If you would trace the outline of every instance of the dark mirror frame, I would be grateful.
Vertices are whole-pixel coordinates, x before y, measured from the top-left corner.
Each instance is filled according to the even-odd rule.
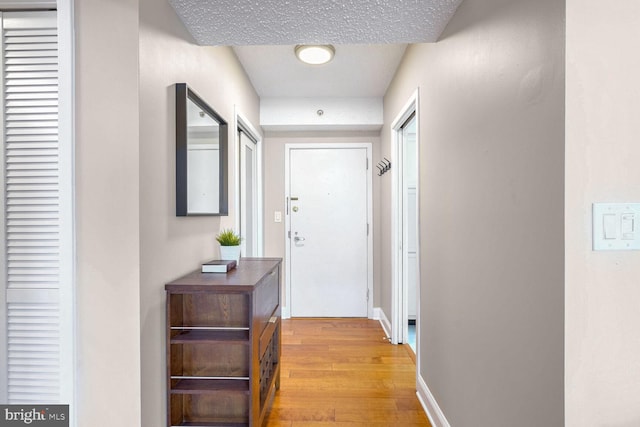
[[[228,126],[226,121],[201,98],[185,83],[176,83],[176,210],[176,216],[228,216],[228,154]],[[188,164],[187,160],[188,130],[187,105],[189,99],[216,121],[219,125],[219,211],[210,213],[189,213],[187,204],[188,184]]]

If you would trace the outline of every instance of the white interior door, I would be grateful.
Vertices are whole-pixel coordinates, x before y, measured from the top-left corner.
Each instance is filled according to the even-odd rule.
[[[368,313],[368,210],[368,164],[366,148],[298,148],[289,150],[289,219],[290,231],[289,266],[291,298],[290,308],[292,317],[366,317]]]
[[[417,285],[418,279],[417,238],[417,198],[415,185],[407,188],[407,203],[406,220],[404,223],[407,233],[407,241],[406,250],[404,254],[406,265],[404,269],[406,273],[406,281],[405,286],[407,297],[407,320],[410,322],[416,320],[417,314]]]
[[[0,13],[2,68],[0,83],[3,99],[0,121],[2,130],[2,172],[0,176],[1,196],[0,258],[1,284],[0,301],[0,402],[11,404],[36,404],[73,403],[74,372],[73,323],[73,258],[72,177],[65,167],[72,160],[71,141],[61,136],[61,105],[59,44],[56,11]]]
[[[406,302],[406,309],[404,315],[405,332],[407,323],[411,320],[415,321],[417,312],[417,295],[418,277],[417,254],[417,192],[416,194],[418,176],[417,163],[416,118],[414,114],[402,127],[401,136],[403,157],[402,162],[402,185],[403,211],[402,215],[403,253],[403,291]],[[407,332],[403,334],[403,342],[407,342]]]
[[[240,199],[240,232],[243,239],[241,246],[241,251],[242,255],[247,257],[258,256],[257,247],[258,222],[257,181],[258,174],[257,169],[257,143],[243,131],[239,130],[240,152]]]

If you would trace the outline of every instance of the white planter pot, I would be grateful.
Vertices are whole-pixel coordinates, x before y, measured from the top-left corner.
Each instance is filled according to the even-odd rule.
[[[235,260],[237,265],[239,265],[240,255],[240,246],[220,246],[220,258],[223,260]]]

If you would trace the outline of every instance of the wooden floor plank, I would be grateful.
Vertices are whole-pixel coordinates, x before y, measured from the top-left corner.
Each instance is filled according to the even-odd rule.
[[[416,396],[415,362],[404,346],[390,345],[377,321],[365,319],[289,319],[282,322],[281,386],[275,398],[267,420],[267,427],[346,427],[431,426]]]

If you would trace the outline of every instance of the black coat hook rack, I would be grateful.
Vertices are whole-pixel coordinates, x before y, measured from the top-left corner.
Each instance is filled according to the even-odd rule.
[[[381,176],[387,172],[391,169],[391,162],[385,156],[382,161],[378,162],[379,163],[375,166],[378,168],[379,172],[378,171],[378,176]]]

